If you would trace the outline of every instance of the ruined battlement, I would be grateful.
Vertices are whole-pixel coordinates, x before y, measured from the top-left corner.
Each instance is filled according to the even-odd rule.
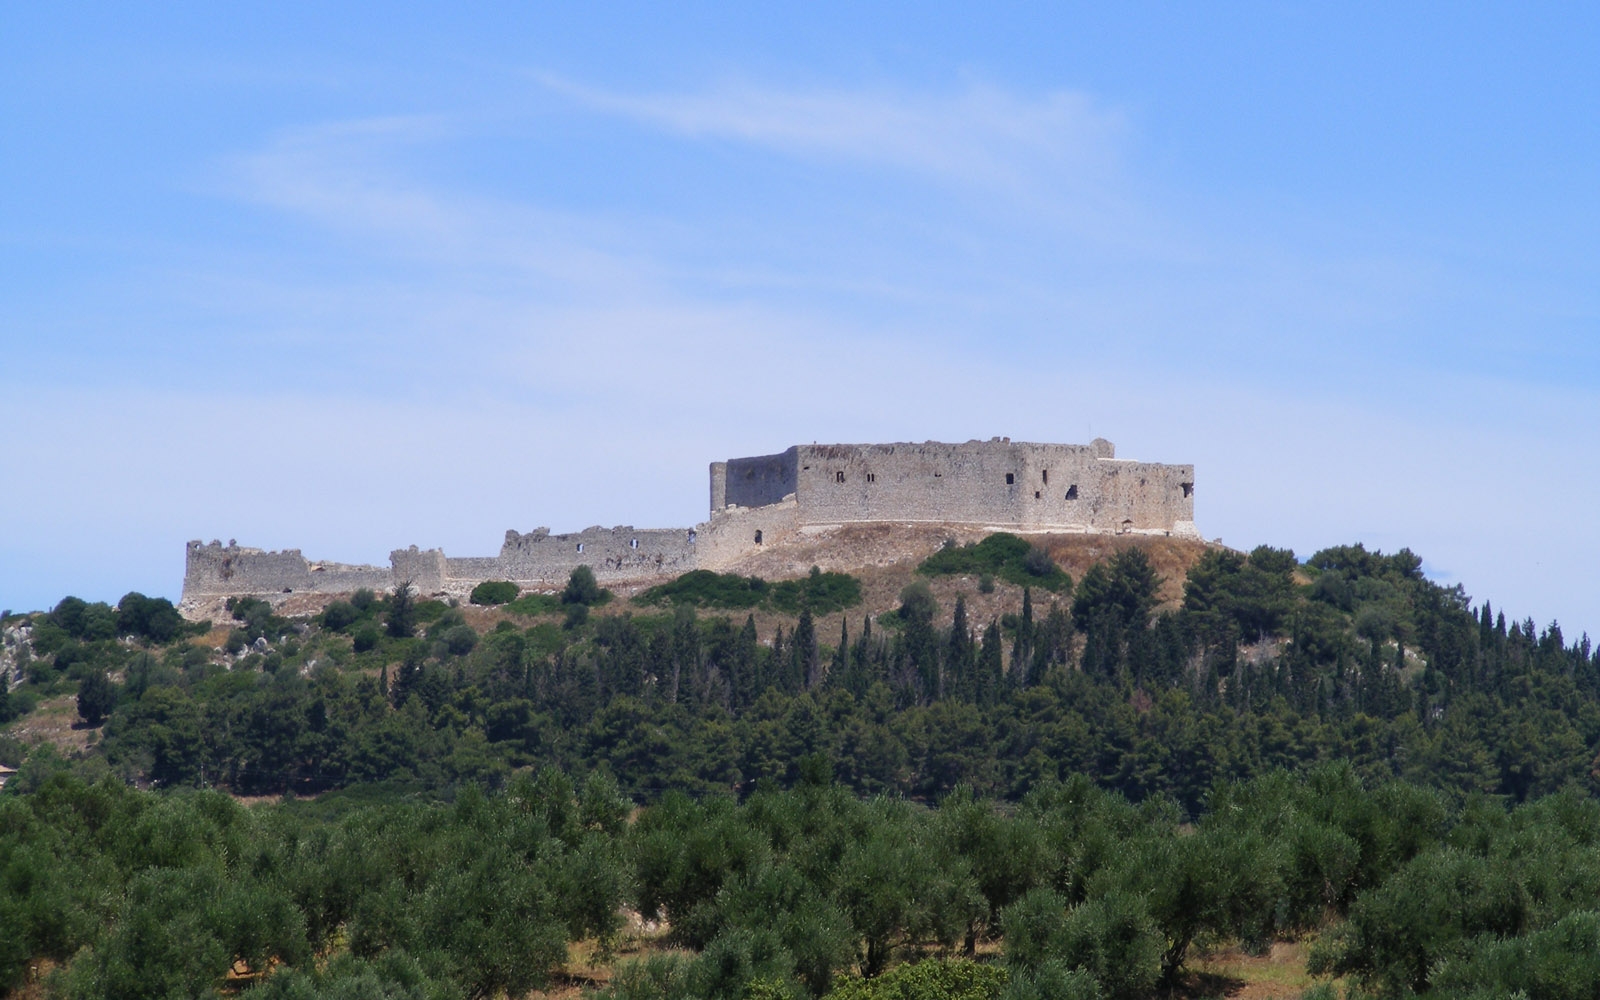
[[[996,437],[984,442],[797,445],[777,454],[730,459],[710,464],[710,517],[690,528],[640,529],[625,525],[555,535],[544,526],[525,533],[508,529],[498,556],[449,558],[442,550],[412,547],[391,551],[389,567],[311,561],[296,549],[270,551],[217,542],[187,544],[184,600],[226,596],[270,596],[291,593],[347,593],[363,587],[384,591],[407,581],[421,593],[463,596],[483,580],[509,580],[527,588],[558,586],[580,565],[588,565],[601,583],[623,583],[675,576],[696,568],[723,570],[764,546],[782,545],[809,527],[880,522],[966,525],[998,530],[1157,534],[1194,537],[1194,467],[1118,460],[1113,443],[1099,438],[1087,445],[1025,443]]]

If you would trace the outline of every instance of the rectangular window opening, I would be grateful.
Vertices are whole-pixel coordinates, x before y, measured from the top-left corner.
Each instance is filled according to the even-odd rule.
[[[1015,475],[1012,473],[1007,473],[1005,476],[1005,481],[1007,485],[1014,485],[1015,481]]]
[[[876,481],[876,477],[875,473],[866,473],[866,481],[869,483],[873,483]]]
[[[1042,470],[1042,483],[1047,486],[1049,481],[1048,478],[1048,470]]]
[[[836,483],[845,483],[845,471],[836,471],[835,478]]]

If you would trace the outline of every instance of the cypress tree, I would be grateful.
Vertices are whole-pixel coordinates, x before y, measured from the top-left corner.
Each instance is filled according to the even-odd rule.
[[[976,701],[982,705],[991,705],[997,701],[1004,678],[1002,658],[1002,636],[997,622],[993,618],[984,632],[977,660]]]
[[[968,623],[964,597],[958,596],[955,606],[942,679],[943,695],[967,701],[975,701],[973,642]]]
[[[849,652],[849,640],[846,616],[841,616],[841,632],[839,642],[831,661],[826,681],[829,685],[836,686],[843,682],[848,668]]]

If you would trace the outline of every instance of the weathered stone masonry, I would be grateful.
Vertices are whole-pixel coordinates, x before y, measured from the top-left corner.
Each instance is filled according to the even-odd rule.
[[[1111,443],[1100,438],[1088,445],[1034,444],[999,438],[988,441],[796,446],[774,455],[731,459],[710,465],[710,518],[704,523],[681,529],[590,528],[570,534],[508,531],[498,556],[461,558],[412,547],[392,552],[388,568],[309,561],[297,549],[272,552],[217,542],[188,544],[183,598],[296,593],[346,593],[362,587],[383,591],[407,580],[422,593],[463,595],[483,579],[510,580],[526,587],[559,585],[579,565],[589,565],[603,584],[674,576],[695,568],[723,570],[762,546],[779,544],[809,529],[860,522],[947,523],[1026,531],[1170,534],[1197,537],[1193,517],[1194,467],[1118,460]]]

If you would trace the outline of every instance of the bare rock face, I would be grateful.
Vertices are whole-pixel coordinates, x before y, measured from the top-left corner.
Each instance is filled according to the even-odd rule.
[[[32,628],[26,625],[12,625],[4,628],[0,635],[0,678],[11,686],[21,683],[23,679],[21,675],[24,663],[32,656],[31,640]]]

